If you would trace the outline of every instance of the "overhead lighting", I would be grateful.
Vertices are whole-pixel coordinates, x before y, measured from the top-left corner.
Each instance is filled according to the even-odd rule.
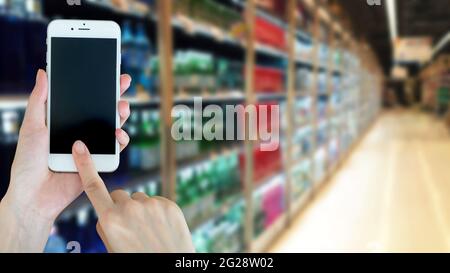
[[[391,40],[393,42],[398,37],[397,24],[397,17],[396,4],[396,0],[386,0],[386,9],[389,27]]]
[[[433,49],[432,56],[433,57],[440,51],[449,44],[450,40],[450,32],[448,32],[436,45]]]

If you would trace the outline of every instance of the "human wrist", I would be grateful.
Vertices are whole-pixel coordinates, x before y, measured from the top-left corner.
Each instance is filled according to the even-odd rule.
[[[3,242],[0,243],[0,252],[42,252],[48,239],[51,228],[54,222],[53,218],[46,215],[42,215],[37,208],[30,205],[25,205],[22,203],[15,200],[10,193],[7,193],[0,203],[0,234]]]

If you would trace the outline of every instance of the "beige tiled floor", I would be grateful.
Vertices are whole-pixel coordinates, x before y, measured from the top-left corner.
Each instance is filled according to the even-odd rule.
[[[273,245],[270,252],[450,252],[450,136],[444,125],[428,115],[417,112],[396,110],[383,114],[348,159],[303,211],[294,220],[291,226]]]

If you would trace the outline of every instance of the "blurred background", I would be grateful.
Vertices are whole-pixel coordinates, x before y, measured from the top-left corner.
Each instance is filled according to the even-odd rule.
[[[37,68],[45,68],[46,27],[53,18],[115,20],[122,28],[122,72],[132,75],[132,85],[126,95],[132,109],[131,116],[125,127],[131,138],[130,146],[121,154],[121,166],[115,173],[102,176],[110,190],[124,188],[130,192],[140,191],[152,195],[162,195],[175,201],[183,209],[198,252],[332,252],[450,251],[450,179],[447,162],[450,158],[449,56],[450,3],[445,0],[424,1],[414,0],[87,0],[76,1],[55,0],[0,0],[0,198],[5,194],[9,181],[9,173],[28,96],[33,86]],[[280,105],[280,148],[271,152],[263,152],[252,141],[174,141],[167,133],[172,121],[170,112],[173,105],[182,104],[192,105],[194,96],[202,96],[204,105]],[[69,241],[79,241],[82,252],[106,252],[96,232],[96,215],[86,197],[81,196],[57,218],[46,248],[46,252],[67,252],[66,246]]]

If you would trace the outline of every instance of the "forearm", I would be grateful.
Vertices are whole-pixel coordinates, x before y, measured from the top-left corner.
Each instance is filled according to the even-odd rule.
[[[6,196],[0,203],[0,252],[43,252],[46,243],[51,230],[52,222],[34,213],[32,209],[25,209],[13,206]]]

